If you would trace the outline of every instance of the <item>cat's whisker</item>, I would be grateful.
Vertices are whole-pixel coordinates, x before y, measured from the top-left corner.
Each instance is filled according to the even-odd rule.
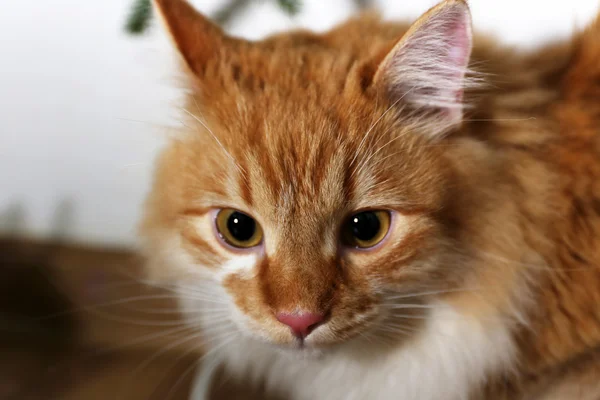
[[[30,320],[35,321],[42,321],[59,317],[82,312],[90,312],[101,308],[115,306],[133,302],[166,299],[178,300],[178,298],[174,295],[156,295],[138,296],[112,301],[73,308],[37,317],[31,317]]]
[[[392,316],[393,318],[410,319],[428,319],[431,318],[427,315],[418,315],[400,314],[393,314]]]
[[[435,309],[436,307],[435,305],[423,304],[411,304],[383,303],[381,305],[389,309]]]
[[[183,321],[177,320],[162,321],[156,320],[149,320],[135,319],[124,317],[117,316],[109,314],[105,312],[101,312],[98,310],[89,310],[89,312],[109,321],[120,323],[128,325],[134,325],[148,327],[172,327],[183,326]]]
[[[395,324],[388,324],[390,323],[377,327],[378,331],[390,333],[400,333],[398,332],[408,335],[413,334],[419,332],[417,329],[412,329],[409,327],[405,325]]]
[[[230,318],[229,319],[225,316],[224,318],[205,320],[207,319],[202,319],[203,324],[201,328],[202,329],[206,328],[219,327],[225,326],[228,327],[234,327],[234,325]]]
[[[164,338],[180,333],[190,331],[198,331],[197,327],[189,326],[182,326],[177,328],[165,329],[158,332],[142,336],[128,342],[113,346],[108,347],[104,347],[96,351],[95,354],[100,355],[117,351],[120,351],[127,348],[150,342],[156,339]]]
[[[186,293],[211,296],[216,296],[219,292],[211,288],[206,287],[202,286],[193,286],[193,287],[186,285],[180,285],[174,285],[174,290],[178,293]]]
[[[514,323],[523,324],[521,320],[516,317],[509,315],[503,315],[501,316],[495,315],[488,317],[478,317],[477,319],[480,321],[484,321],[495,322],[502,321],[506,323]],[[391,313],[388,317],[391,321],[395,318],[404,319],[427,319],[431,316],[424,314],[405,314]],[[463,320],[473,320],[473,318],[467,315],[453,315],[446,317],[450,320],[458,319]],[[439,316],[438,316],[435,318],[444,318]],[[435,307],[431,308],[435,310]],[[416,309],[419,310],[424,310],[422,309]]]
[[[525,263],[519,260],[509,259],[505,257],[491,253],[479,250],[476,250],[477,254],[486,258],[490,260],[497,261],[506,264],[510,264],[525,268],[525,269],[540,270],[550,270],[571,271],[588,270],[593,269],[598,267],[592,265],[588,265],[581,267],[564,267],[556,268],[549,265],[545,263],[536,264],[532,263]]]
[[[388,347],[392,348],[397,347],[400,342],[410,337],[415,334],[415,332],[398,327],[384,327],[382,326],[373,331],[372,335],[375,339],[375,343],[380,343]]]
[[[186,299],[202,301],[202,302],[216,304],[227,305],[228,303],[224,301],[220,301],[208,298],[195,296],[196,295],[182,295],[181,297],[182,299]]]
[[[145,314],[170,315],[181,315],[182,313],[182,309],[178,307],[174,308],[128,308],[126,309],[130,311],[139,312]]]
[[[494,122],[499,121],[497,122],[516,121],[526,121],[537,120],[537,118],[535,117],[528,117],[524,118],[500,118],[480,119],[464,119],[464,121],[469,122]]]
[[[367,157],[365,157],[358,167],[353,172],[356,176],[360,176],[360,174],[372,159],[383,149],[393,142],[405,136],[406,132],[395,136],[390,140],[383,145],[376,149],[371,151]],[[383,133],[385,134],[388,133],[389,130]],[[381,135],[382,138],[386,135]],[[379,140],[375,143],[378,144]]]
[[[189,373],[193,370],[198,367],[205,358],[213,354],[229,344],[237,338],[237,335],[234,333],[228,337],[224,338],[223,342],[213,348],[207,352],[194,363],[187,368],[181,376],[175,383],[167,395],[166,400],[169,400],[174,393],[176,389],[183,381]]]
[[[201,332],[196,334],[192,334],[174,342],[169,345],[164,347],[160,350],[156,352],[150,357],[148,358],[132,371],[131,375],[131,379],[134,379],[138,373],[149,365],[155,360],[162,355],[175,348],[193,340],[200,339],[203,335]],[[118,398],[123,398],[122,388],[119,396],[115,396]]]
[[[203,313],[201,314],[204,315],[209,316],[214,315],[228,315],[230,311],[231,311],[229,307],[215,308],[217,307],[212,307],[208,310],[204,309],[195,309],[194,311]]]
[[[393,295],[385,295],[384,298],[389,300],[396,299],[403,299],[417,297],[422,297],[441,294],[454,293],[471,292],[476,291],[480,291],[480,289],[474,288],[470,288],[466,288],[448,289],[439,290],[435,290],[405,294]]]
[[[207,320],[202,319],[203,324],[201,329],[209,329],[215,327],[222,327],[233,328],[236,326],[232,323],[230,318],[225,317],[221,319],[217,319]]]
[[[191,370],[207,355],[229,343],[236,338],[237,332],[229,332],[216,338],[207,340],[203,340],[203,346],[215,340],[225,340],[224,343],[219,344],[203,354],[200,358],[187,368],[178,380],[175,385],[168,393],[167,399],[170,397],[171,393],[180,383]],[[183,359],[199,349],[192,347],[176,358],[175,365],[182,359]],[[134,375],[149,365],[154,359],[159,357],[160,354],[155,354],[152,358],[134,370]],[[197,337],[200,335],[195,335],[192,337],[188,338],[184,341],[182,341],[176,346],[183,344],[187,341]],[[163,378],[158,381],[157,389],[162,380]],[[168,346],[169,351],[171,347],[176,347],[171,345],[172,346]],[[164,349],[159,353],[165,352],[165,348]]]
[[[170,371],[182,361],[189,357],[190,355],[196,351],[197,350],[192,348],[182,353],[182,354],[175,358],[175,359],[171,364],[164,372],[163,376],[155,382],[153,384],[154,388],[151,393],[152,393],[152,395],[160,388],[161,384],[166,377],[169,376],[169,371]]]

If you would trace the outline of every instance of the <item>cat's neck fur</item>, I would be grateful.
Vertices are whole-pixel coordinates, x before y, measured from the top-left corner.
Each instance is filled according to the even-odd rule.
[[[467,157],[465,151],[471,155],[479,153],[473,143],[474,152],[458,147],[454,155],[477,186],[476,192],[484,193],[486,201],[497,198],[500,207],[511,207],[517,222],[513,239],[520,243],[503,254],[495,254],[498,268],[519,267],[528,288],[526,297],[518,300],[519,310],[515,310],[522,318],[515,327],[514,336],[517,347],[515,370],[501,377],[498,385],[490,385],[492,393],[504,392],[508,398],[514,398],[524,385],[535,384],[546,385],[550,380],[567,379],[564,371],[572,365],[585,363],[597,356],[596,350],[600,345],[600,312],[597,307],[600,300],[600,244],[597,233],[600,229],[600,144],[598,137],[600,122],[600,63],[600,43],[592,38],[599,38],[600,25],[597,21],[587,32],[566,43],[548,47],[536,53],[523,56],[508,50],[499,50],[483,40],[475,43],[474,60],[486,60],[491,72],[488,78],[493,87],[481,98],[465,122],[462,133],[466,138],[485,141],[485,149],[481,153],[481,169],[492,167],[494,171],[472,173],[479,170],[462,164]],[[503,230],[510,225],[507,220],[498,227]],[[518,372],[519,379],[514,378],[513,372]]]

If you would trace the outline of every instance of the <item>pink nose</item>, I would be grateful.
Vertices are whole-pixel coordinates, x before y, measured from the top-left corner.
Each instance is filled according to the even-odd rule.
[[[322,323],[325,317],[323,314],[309,313],[278,313],[276,317],[278,321],[290,327],[295,336],[302,339],[309,335],[314,329]]]

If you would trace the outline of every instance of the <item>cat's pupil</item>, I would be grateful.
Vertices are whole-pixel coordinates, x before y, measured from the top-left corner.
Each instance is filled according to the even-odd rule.
[[[227,221],[227,227],[232,237],[241,242],[247,241],[251,239],[255,233],[256,229],[256,222],[250,217],[242,213],[238,212],[233,212],[229,217]]]
[[[374,238],[379,232],[381,228],[381,223],[377,215],[373,212],[362,212],[351,217],[350,222],[350,226],[352,235],[356,238],[362,241],[368,241]]]

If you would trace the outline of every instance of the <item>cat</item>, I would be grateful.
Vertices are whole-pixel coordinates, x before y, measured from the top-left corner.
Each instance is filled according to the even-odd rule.
[[[444,0],[410,25],[384,21],[372,12],[357,16],[323,34],[295,30],[254,42],[231,37],[183,0],[155,0],[155,7],[183,59],[187,88],[183,133],[168,144],[160,156],[140,229],[148,273],[157,282],[174,287],[189,326],[204,336],[202,343],[189,342],[190,347],[206,346],[205,371],[222,364],[230,376],[262,383],[268,391],[293,400],[416,399],[600,399],[600,242],[600,19],[568,40],[525,53],[509,49],[484,36],[473,36],[469,6],[465,0]]]

